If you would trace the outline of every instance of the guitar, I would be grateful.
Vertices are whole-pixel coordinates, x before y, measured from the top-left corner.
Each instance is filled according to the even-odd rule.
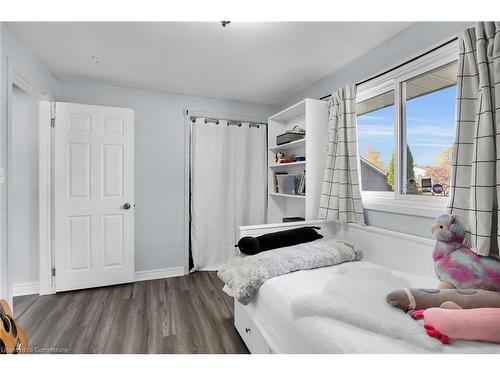
[[[20,326],[16,324],[12,316],[12,312],[6,301],[0,299],[0,354],[17,354],[19,353],[24,354],[28,353],[28,341],[24,332]]]

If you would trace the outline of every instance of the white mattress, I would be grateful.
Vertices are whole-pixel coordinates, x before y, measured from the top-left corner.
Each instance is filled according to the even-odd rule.
[[[340,270],[355,267],[380,267],[368,262],[352,262],[340,265],[296,272],[268,280],[261,287],[258,293],[246,308],[250,315],[274,353],[430,353],[427,349],[395,338],[375,333],[335,319],[323,317],[304,317],[296,319],[291,314],[291,301],[295,298],[309,294],[321,292],[327,283],[335,277]],[[467,341],[457,341],[450,345],[445,345],[442,353],[500,353],[500,345]],[[395,271],[390,271],[395,274],[408,280],[412,287],[431,288],[437,284],[435,279],[413,275]]]

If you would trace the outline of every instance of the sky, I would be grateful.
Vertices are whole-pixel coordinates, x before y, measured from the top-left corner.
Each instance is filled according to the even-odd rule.
[[[406,105],[407,135],[407,140],[412,152],[415,164],[422,166],[435,165],[437,156],[448,147],[452,145],[454,140],[456,85],[408,101]],[[383,161],[388,167],[394,147],[394,106],[391,106],[357,117],[359,150],[362,156],[367,146],[371,146],[380,152]]]

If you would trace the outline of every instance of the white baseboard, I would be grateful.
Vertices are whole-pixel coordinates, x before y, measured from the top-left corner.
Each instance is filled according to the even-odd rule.
[[[39,292],[39,284],[38,282],[34,282],[32,283],[21,283],[13,284],[12,287],[12,293],[13,297],[28,295],[38,294]]]
[[[177,267],[162,269],[142,271],[135,271],[135,281],[142,281],[159,279],[166,278],[181,276],[185,275],[185,270],[183,266],[181,267]]]
[[[134,272],[134,281],[142,281],[151,280],[174,277],[181,276],[185,275],[185,267],[173,267],[175,268],[159,269],[155,270],[139,271]],[[13,284],[13,296],[15,297],[27,295],[39,294],[39,282],[34,282],[32,283],[23,283]]]

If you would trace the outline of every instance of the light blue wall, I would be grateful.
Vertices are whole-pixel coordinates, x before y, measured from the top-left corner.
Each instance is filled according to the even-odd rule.
[[[271,107],[240,102],[216,99],[179,95],[111,86],[59,81],[57,96],[58,101],[126,107],[134,109],[135,113],[135,201],[136,205],[135,220],[136,271],[141,271],[184,266],[184,199],[185,127],[183,109],[223,114],[246,115],[266,118],[273,111]]]
[[[7,96],[10,81],[9,70],[15,71],[19,75],[42,91],[50,95],[54,93],[55,89],[56,81],[52,73],[45,63],[34,53],[21,42],[17,36],[2,24],[0,24],[0,49],[1,53],[0,62],[0,165],[6,168],[7,152]],[[7,291],[7,285],[6,274],[7,266],[6,217],[7,213],[6,206],[6,183],[0,185],[0,277],[1,285],[0,296],[8,298]],[[29,265],[20,272],[28,271],[22,276],[23,280],[15,280],[22,282],[36,281],[38,277],[38,270]],[[12,274],[17,272],[13,270]]]
[[[433,218],[420,217],[403,214],[392,213],[373,210],[365,210],[365,217],[367,224],[378,227],[399,232],[406,233],[428,238],[434,239],[430,230],[431,225],[435,222]]]
[[[319,98],[329,94],[342,85],[360,81],[382,72],[393,66],[398,64],[452,37],[457,33],[474,24],[470,22],[419,22],[397,34],[392,38],[366,53],[344,67],[331,73],[299,93],[289,98],[286,102],[279,106],[279,109],[283,109],[307,97],[312,98]]]
[[[7,61],[25,79],[57,100],[87,104],[108,105],[132,108],[135,112],[135,178],[136,218],[135,223],[136,271],[152,270],[184,266],[184,164],[185,158],[184,121],[183,110],[188,109],[196,111],[233,115],[242,115],[266,118],[273,112],[271,107],[227,100],[179,95],[111,86],[62,81],[57,80],[45,63],[41,60],[12,32],[2,24],[0,29],[1,35],[1,76],[1,129],[0,136],[1,165],[4,165],[6,145],[6,121],[8,76]],[[16,282],[30,282],[37,278],[38,272],[34,271]],[[0,265],[6,265],[6,244],[3,244]],[[5,226],[5,210],[2,210],[2,222]],[[4,189],[2,189],[2,208],[5,201]]]
[[[341,69],[332,73],[291,98],[277,108],[225,100],[186,96],[110,86],[58,81],[47,66],[8,29],[3,24],[0,29],[0,43],[1,53],[0,68],[1,104],[0,150],[1,166],[5,162],[7,73],[7,60],[21,76],[60,101],[128,107],[135,109],[136,143],[135,178],[136,205],[136,270],[148,270],[183,266],[184,164],[184,119],[182,111],[186,109],[219,113],[236,114],[265,117],[306,97],[318,98],[329,93],[344,83],[359,81],[379,72],[418,53],[468,27],[471,23],[432,23],[426,22],[413,26]],[[432,220],[368,210],[367,219],[371,225],[429,237],[428,229]],[[5,189],[1,186],[1,229],[5,228]],[[0,266],[5,267],[5,251],[0,256]],[[3,230],[0,234],[0,243],[5,250]]]
[[[10,264],[13,270],[12,284],[27,283],[36,283],[39,279],[39,255],[37,250],[39,246],[38,213],[39,202],[38,195],[38,154],[39,104],[38,99],[28,94],[15,86],[12,95],[12,128],[10,133],[11,147],[9,151],[10,169],[8,184],[9,188],[9,224],[8,229],[9,241],[12,250]]]
[[[333,72],[293,97],[289,98],[286,102],[279,106],[279,111],[307,97],[312,98],[319,98],[329,94],[342,85],[363,80],[377,74],[414,56],[420,52],[428,49],[450,38],[455,34],[471,26],[472,22],[420,22],[403,31],[387,41],[363,55],[343,68]],[[366,218],[369,225],[411,234],[432,238],[429,228],[434,219],[370,210],[366,210]]]

